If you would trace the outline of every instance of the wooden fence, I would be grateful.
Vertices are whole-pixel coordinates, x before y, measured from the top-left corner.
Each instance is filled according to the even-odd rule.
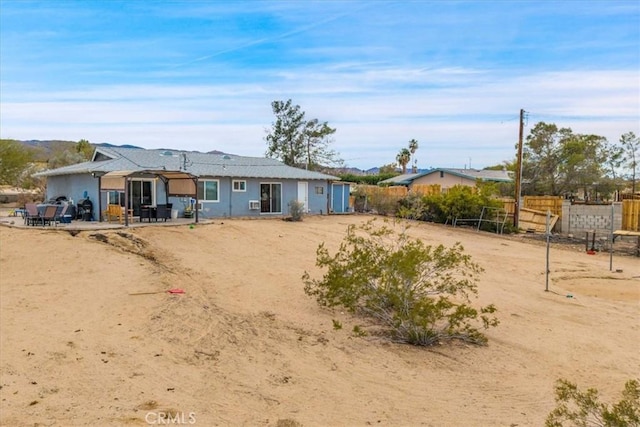
[[[552,215],[557,215],[560,219],[562,216],[562,204],[564,200],[562,196],[525,196],[523,199],[523,208],[544,212],[550,211]]]
[[[434,195],[441,194],[442,190],[440,184],[415,184],[411,187],[411,191],[423,196],[428,195]]]
[[[562,218],[562,206],[563,198],[560,196],[523,196],[523,205],[521,208],[542,212],[546,214],[548,209],[552,215],[556,215],[558,218]],[[504,210],[512,217],[515,210],[515,203],[514,199],[508,198],[503,198],[502,201]]]
[[[629,231],[640,231],[640,200],[634,200],[628,199],[622,201],[622,229]]]
[[[380,196],[401,198],[406,196],[408,191],[406,186],[393,186],[383,187],[375,185],[358,185],[357,189],[364,192],[368,196]]]

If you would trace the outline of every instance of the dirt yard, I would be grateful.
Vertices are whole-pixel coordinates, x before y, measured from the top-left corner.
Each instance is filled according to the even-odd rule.
[[[352,326],[365,324],[343,312],[325,310],[304,294],[301,277],[306,269],[319,278],[314,251],[322,241],[334,252],[350,224],[367,221],[367,215],[309,217],[298,223],[278,220],[224,220],[205,225],[71,232],[62,228],[0,228],[0,424],[4,426],[159,425],[166,413],[176,424],[208,426],[369,426],[540,426],[554,405],[553,383],[561,377],[600,390],[604,401],[616,400],[626,381],[640,375],[640,259],[625,255],[613,256],[614,272],[610,272],[608,253],[586,254],[583,246],[552,245],[549,292],[545,292],[545,244],[522,236],[507,237],[432,224],[414,223],[410,233],[430,244],[461,242],[468,254],[485,269],[479,284],[478,304],[495,303],[501,324],[488,332],[489,344],[485,347],[457,344],[428,349],[388,343],[376,337],[353,337]],[[343,322],[343,329],[333,330],[333,319]],[[169,294],[167,289],[181,288],[185,294]]]

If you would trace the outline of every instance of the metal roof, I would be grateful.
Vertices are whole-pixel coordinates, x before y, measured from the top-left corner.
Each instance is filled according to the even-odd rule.
[[[437,168],[425,172],[412,174],[414,173],[401,175],[384,180],[378,183],[384,185],[409,185],[418,178],[429,175],[435,172],[442,172],[461,177],[473,180],[479,179],[483,181],[498,182],[512,182],[513,180],[509,171],[499,170],[487,170],[465,169]]]
[[[221,153],[206,153],[158,149],[149,150],[145,149],[100,146],[96,148],[92,161],[77,164],[37,173],[37,176],[50,176],[69,175],[83,173],[104,173],[120,171],[163,171],[184,172],[199,177],[221,177],[277,179],[339,180],[338,177],[313,171],[288,166],[276,159],[240,156]]]

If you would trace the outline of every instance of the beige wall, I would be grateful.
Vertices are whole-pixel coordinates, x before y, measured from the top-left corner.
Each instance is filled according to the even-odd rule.
[[[419,178],[413,181],[412,185],[416,184],[420,184],[431,185],[436,184],[440,185],[443,191],[445,191],[452,187],[456,185],[464,185],[468,186],[475,187],[476,181],[473,179],[469,179],[454,175],[444,172],[441,178],[441,172],[437,171],[427,175]]]

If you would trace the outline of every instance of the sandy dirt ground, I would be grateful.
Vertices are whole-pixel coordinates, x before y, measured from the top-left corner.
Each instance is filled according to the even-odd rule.
[[[409,232],[429,244],[461,245],[485,270],[479,281],[478,304],[495,303],[501,324],[488,332],[489,344],[483,348],[465,344],[444,345],[429,349],[389,343],[371,336],[355,337],[352,328],[365,322],[340,311],[323,309],[304,293],[301,277],[305,270],[319,278],[314,252],[322,241],[334,252],[343,238],[348,225],[368,220],[368,216],[307,217],[300,223],[277,220],[223,220],[204,225],[73,231],[52,227],[18,228],[0,227],[0,420],[1,426],[162,425],[168,413],[173,425],[226,426],[541,426],[554,405],[553,384],[561,377],[600,390],[604,402],[616,400],[626,381],[640,376],[640,258],[614,255],[614,272],[609,271],[609,254],[586,255],[584,248],[553,245],[551,252],[550,292],[545,292],[545,245],[520,236],[508,237],[432,224],[414,223]],[[185,290],[184,295],[165,292],[175,287]],[[341,321],[343,328],[335,331],[332,320]]]

